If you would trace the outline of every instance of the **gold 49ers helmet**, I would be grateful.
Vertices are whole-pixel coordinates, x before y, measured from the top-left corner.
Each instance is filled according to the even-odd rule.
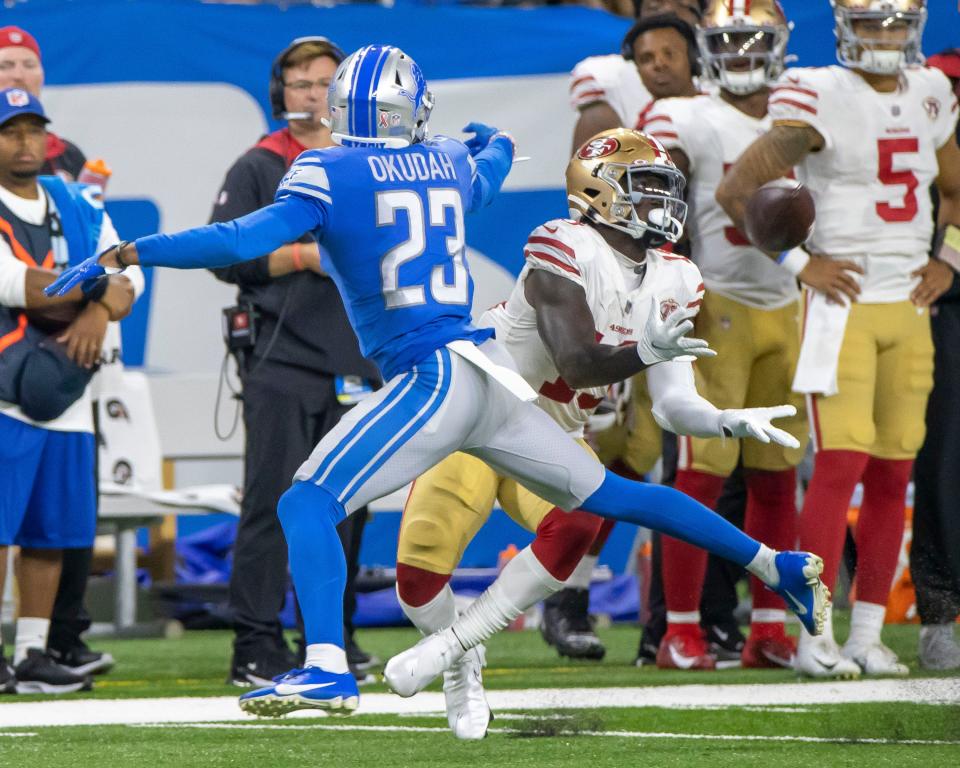
[[[842,65],[877,74],[895,74],[910,64],[922,63],[921,38],[926,19],[926,0],[830,0],[834,13],[838,60]]]
[[[741,95],[753,93],[776,81],[784,68],[785,50],[791,28],[777,0],[711,0],[697,31],[697,37],[704,73],[722,89],[731,93]]]
[[[666,149],[655,139],[631,129],[617,128],[598,133],[580,147],[569,162],[566,173],[566,184],[571,213],[625,232],[638,239],[646,236],[647,245],[654,246],[666,241],[677,242],[682,235],[687,209],[683,196],[685,178],[673,163]]]

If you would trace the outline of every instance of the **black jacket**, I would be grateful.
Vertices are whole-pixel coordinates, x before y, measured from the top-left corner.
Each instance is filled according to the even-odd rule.
[[[270,342],[269,360],[320,373],[336,375],[358,375],[378,381],[379,373],[375,365],[361,355],[357,339],[348,319],[337,288],[332,279],[306,271],[273,278],[269,275],[267,255],[257,259],[212,271],[220,280],[239,286],[239,300],[252,302],[260,314],[260,327],[253,357],[262,357]],[[268,136],[238,159],[228,172],[210,218],[211,222],[227,221],[272,204],[277,186],[296,155],[297,144],[285,129]],[[302,240],[308,242],[313,239],[307,234]],[[282,315],[281,328],[276,329]]]

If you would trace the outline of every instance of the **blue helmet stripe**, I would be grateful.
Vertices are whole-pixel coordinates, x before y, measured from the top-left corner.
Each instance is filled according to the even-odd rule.
[[[371,82],[370,91],[370,98],[368,108],[368,114],[370,129],[371,131],[370,136],[375,136],[379,135],[377,121],[377,97],[379,86],[381,76],[392,49],[390,46],[384,46],[381,50],[378,58],[376,62],[376,68]]]
[[[364,50],[364,56],[358,61],[357,74],[352,95],[354,129],[352,133],[355,136],[368,138],[376,135],[372,130],[372,122],[369,116],[371,96],[374,90],[373,77],[378,58],[377,54],[382,50],[381,46],[370,46]]]
[[[348,126],[350,134],[355,136],[357,128],[356,122],[357,110],[356,98],[357,90],[357,83],[361,65],[366,54],[369,50],[371,46],[367,46],[359,51],[353,69],[350,88],[348,96],[348,103],[349,115]]]

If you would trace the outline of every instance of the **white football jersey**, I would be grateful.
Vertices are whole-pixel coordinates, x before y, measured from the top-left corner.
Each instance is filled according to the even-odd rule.
[[[948,79],[938,70],[913,66],[903,71],[901,88],[891,93],[878,93],[853,71],[840,66],[788,69],[772,91],[769,110],[774,123],[807,124],[818,130],[826,144],[821,151],[809,154],[797,169],[798,178],[809,188],[816,204],[816,221],[808,248],[835,258],[847,258],[858,262],[865,269],[860,302],[882,303],[906,300],[917,281],[909,275],[927,261],[933,227],[932,206],[928,190],[938,173],[937,150],[953,137],[959,109]]]
[[[572,281],[583,288],[594,321],[597,342],[615,346],[634,343],[643,332],[650,311],[659,311],[663,317],[682,306],[696,310],[701,304],[704,288],[699,271],[689,259],[654,249],[648,250],[644,265],[639,265],[613,250],[591,225],[555,219],[539,227],[530,236],[524,250],[526,263],[508,300],[487,311],[480,320],[480,325],[495,328],[497,339],[506,346],[526,381],[539,393],[538,405],[573,436],[581,436],[588,418],[604,396],[607,386],[574,390],[562,379],[538,331],[536,314],[524,296],[525,277],[533,270],[544,270]]]
[[[690,234],[693,259],[701,271],[707,289],[749,306],[767,309],[781,308],[797,300],[799,296],[795,278],[772,259],[751,245],[716,201],[715,193],[724,173],[757,138],[768,130],[771,124],[769,118],[757,119],[745,114],[726,102],[718,95],[703,95],[691,98],[674,98],[657,101],[647,116],[644,132],[656,138],[669,150],[680,149],[689,160],[692,181],[689,186],[687,228]]]
[[[652,103],[653,98],[642,82],[634,62],[625,60],[620,54],[588,57],[578,63],[571,73],[570,96],[571,105],[576,112],[594,102],[606,102],[617,114],[623,127],[634,128],[642,121],[642,116]]]

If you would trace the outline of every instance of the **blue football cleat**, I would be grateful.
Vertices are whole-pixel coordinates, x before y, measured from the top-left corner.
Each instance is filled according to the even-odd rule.
[[[809,552],[784,551],[775,555],[775,563],[779,576],[779,584],[774,590],[785,602],[788,608],[795,613],[807,631],[812,635],[818,635],[823,632],[826,612],[830,604],[830,592],[820,579],[823,563],[821,558]]]
[[[327,711],[334,715],[349,715],[358,707],[359,694],[356,680],[352,673],[336,674],[314,667],[308,667],[303,669],[295,669],[274,678],[274,685],[248,692],[240,697],[239,704],[243,711],[262,717],[278,717],[299,709],[319,709]]]

